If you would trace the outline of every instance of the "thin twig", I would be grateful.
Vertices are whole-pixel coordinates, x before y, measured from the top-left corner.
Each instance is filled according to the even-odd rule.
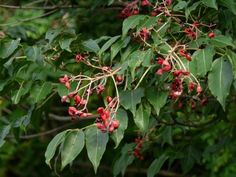
[[[19,21],[19,22],[10,23],[0,24],[0,26],[14,26],[20,24],[24,22],[26,22],[41,18],[48,16],[58,11],[58,9],[54,9],[56,10],[53,10],[38,16],[24,19]],[[1,8],[1,4],[0,6]]]

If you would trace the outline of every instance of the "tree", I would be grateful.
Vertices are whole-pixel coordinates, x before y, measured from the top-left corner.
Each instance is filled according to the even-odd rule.
[[[52,0],[31,2],[24,0],[14,4],[7,2],[1,4],[0,59],[1,70],[0,81],[0,141],[2,162],[0,162],[0,175],[5,176],[28,176],[57,175],[68,176],[72,173],[89,176],[100,175],[107,175],[107,170],[112,176],[124,175],[135,176],[144,174],[151,177],[157,174],[161,176],[233,176],[236,170],[235,157],[235,123],[236,55],[235,50],[236,2],[231,0],[202,0],[194,1],[150,0],[116,1],[112,0],[102,1],[56,1]],[[11,161],[18,161],[20,165],[14,166]],[[35,151],[39,152],[39,157],[34,157]],[[50,168],[45,167],[44,160]],[[91,172],[91,165],[94,169],[94,173]],[[70,164],[72,171],[67,168]],[[43,169],[36,172],[35,169]]]

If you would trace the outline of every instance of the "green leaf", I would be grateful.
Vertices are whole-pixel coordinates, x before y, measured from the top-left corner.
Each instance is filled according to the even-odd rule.
[[[45,153],[45,157],[46,161],[45,161],[47,165],[51,166],[50,163],[51,160],[54,156],[56,152],[58,146],[63,142],[67,132],[68,131],[64,131],[60,133],[55,136],[48,145]]]
[[[133,114],[135,116],[136,109],[136,105],[141,102],[141,99],[144,95],[144,90],[143,88],[139,88],[135,90],[130,90],[124,91],[120,93],[120,100],[121,104],[126,110],[130,110]]]
[[[9,134],[11,126],[9,125],[4,126],[0,127],[0,147],[4,144],[5,140],[4,142],[5,137]]]
[[[210,69],[211,69],[213,57],[215,53],[214,48],[210,46],[203,49],[197,50],[193,55],[192,57],[193,61],[189,62],[190,71],[194,74],[197,75],[201,76],[205,76]]]
[[[68,133],[67,134],[64,141],[62,145],[61,154],[61,170],[65,168],[64,167],[73,161],[79,154],[82,150],[84,146],[84,134],[82,130],[73,130]]]
[[[117,113],[116,114],[115,119],[119,120],[120,124],[118,129],[116,131],[112,133],[111,138],[114,140],[115,144],[115,148],[117,148],[124,136],[124,132],[127,128],[128,124],[128,116],[126,111],[122,109],[118,109]]]
[[[6,58],[13,54],[13,52],[17,49],[20,42],[20,39],[16,39],[18,40],[4,41],[0,41],[0,58]]]
[[[223,58],[219,58],[213,62],[212,69],[208,76],[208,85],[211,92],[217,99],[219,101],[225,111],[225,105],[226,97],[228,96],[233,79],[232,67],[231,66],[229,62]]]
[[[235,16],[236,14],[236,2],[233,0],[218,0],[220,5],[227,7]]]
[[[168,158],[169,157],[164,154],[161,155],[161,156],[153,161],[149,167],[147,173],[147,177],[154,177],[156,173],[157,174],[158,173],[165,162]]]
[[[135,69],[141,65],[145,58],[146,52],[147,51],[143,51],[137,50],[135,51],[131,54],[129,59],[128,62],[128,66],[130,67],[132,79],[134,80],[135,76]]]
[[[157,21],[159,17],[154,17],[148,16],[148,19],[144,19],[140,25],[138,25],[137,30],[138,31],[139,31],[143,28],[147,28],[147,29],[151,28],[155,25],[157,25]]]
[[[53,30],[55,29],[51,30],[49,30],[46,34],[45,39],[46,39],[50,42],[48,43],[52,43],[55,38],[61,33],[61,30],[57,29]]]
[[[141,20],[145,19],[147,16],[143,15],[135,15],[131,16],[124,20],[122,28],[122,37],[125,37],[127,34],[129,30],[134,28],[139,24]]]
[[[184,1],[180,1],[174,6],[173,11],[178,11],[185,8],[187,5],[188,4]]]
[[[140,130],[145,131],[148,129],[149,124],[149,120],[151,112],[151,108],[149,107],[144,108],[142,104],[141,103],[135,114],[134,121],[137,126]]]
[[[31,84],[33,83],[29,82],[25,84],[24,80],[23,82],[20,83],[20,85],[19,89],[14,91],[12,95],[12,99],[11,97],[13,104],[18,104],[22,96],[26,94],[30,90],[31,86]]]
[[[102,53],[103,53],[116,41],[117,41],[118,38],[120,38],[120,35],[116,36],[115,36],[111,38],[103,45],[98,54],[101,58]]]
[[[233,41],[231,37],[230,36],[218,35],[220,36],[216,36],[213,38],[209,39],[210,43],[211,44],[217,47],[223,47],[230,46],[234,47]]]
[[[4,88],[7,84],[8,84],[9,80],[0,80],[0,93]]]
[[[12,122],[12,127],[16,128],[17,127],[21,127],[26,128],[27,125],[29,125],[32,115],[32,113],[35,107],[33,104],[28,111],[26,115],[20,116],[22,117],[18,118]]]
[[[142,66],[149,67],[151,64],[151,62],[154,56],[152,49],[149,49],[145,51],[145,53],[143,61]]]
[[[157,90],[153,88],[150,88],[146,89],[146,94],[145,92],[147,99],[154,108],[157,114],[158,116],[160,112],[160,110],[165,104],[166,104],[168,96],[168,92],[160,91]]]
[[[86,51],[97,53],[100,49],[100,48],[96,42],[95,40],[90,39],[88,40],[83,42],[82,44],[85,50],[88,50]]]
[[[216,0],[201,0],[202,3],[207,6],[213,8],[217,10],[218,9],[217,5]]]
[[[121,49],[126,47],[128,44],[130,40],[130,37],[126,37],[126,38],[118,40],[118,41],[111,46],[111,60],[113,60],[118,53],[118,51],[119,53]]]
[[[172,126],[165,126],[163,132],[161,132],[162,143],[162,147],[165,143],[171,144],[169,145],[173,145],[172,134]]]
[[[35,62],[41,65],[43,64],[44,58],[40,47],[36,46],[31,46],[33,47],[27,47],[25,50],[25,55],[26,55],[28,60]]]
[[[52,84],[49,82],[44,82],[43,85],[37,86],[32,89],[31,94],[32,97],[35,103],[37,103],[42,100],[46,98],[49,93],[51,93],[52,89]]]
[[[86,146],[87,152],[89,159],[93,165],[95,173],[97,172],[97,169],[99,165],[103,155],[106,149],[106,146],[109,138],[107,133],[103,133],[96,127],[90,127],[92,128],[88,128],[85,133],[86,137]]]
[[[63,37],[59,42],[60,47],[62,48],[60,49],[67,50],[69,52],[71,52],[70,46],[73,41],[76,40],[76,37],[68,36],[67,37]]]
[[[122,173],[122,176],[124,176],[126,168],[131,164],[134,160],[135,159],[133,155],[130,155],[130,152],[134,149],[135,145],[134,143],[129,143],[131,144],[125,144],[122,149],[121,151],[121,155],[116,161],[113,167],[113,175],[116,176],[120,173]]]
[[[195,2],[195,3],[190,6],[189,5],[186,9],[185,7],[185,13],[186,19],[188,19],[190,14],[191,14],[191,12],[197,9],[197,7],[202,3],[200,2]]]
[[[234,79],[236,79],[236,53],[231,50],[227,49],[226,54],[227,52],[227,56],[232,66],[234,75]]]

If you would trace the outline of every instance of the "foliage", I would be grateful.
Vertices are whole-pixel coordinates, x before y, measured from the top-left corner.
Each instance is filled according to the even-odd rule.
[[[122,176],[126,175],[133,176],[142,175],[153,176],[192,176],[213,177],[220,176],[227,177],[234,176],[236,169],[235,133],[236,79],[236,2],[231,0],[150,0],[118,1],[110,0],[102,1],[98,0],[74,1],[34,1],[23,0],[20,5],[8,2],[0,6],[1,17],[0,32],[0,145],[0,176],[57,176],[55,175],[68,176],[72,173],[89,176],[99,175]],[[91,165],[94,169],[94,173],[91,172]]]

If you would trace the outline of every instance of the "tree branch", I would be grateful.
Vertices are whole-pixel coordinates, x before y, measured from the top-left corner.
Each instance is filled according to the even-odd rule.
[[[16,6],[12,5],[0,4],[0,8],[15,9],[26,9],[43,10],[48,10],[63,9],[80,8],[91,8],[88,6],[72,5],[63,5],[47,6]],[[123,7],[123,5],[119,4],[115,5],[109,6],[104,6],[104,8],[107,8],[112,9],[117,8],[119,9]]]

